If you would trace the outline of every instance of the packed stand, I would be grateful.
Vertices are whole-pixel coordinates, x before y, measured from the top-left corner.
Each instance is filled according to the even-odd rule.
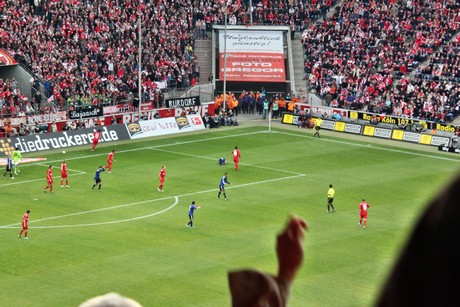
[[[460,35],[459,35],[443,46],[438,50],[432,53],[430,56],[428,65],[421,70],[418,74],[421,74],[423,78],[437,80],[451,81],[456,83],[460,83]],[[460,20],[456,21],[460,23]]]
[[[420,119],[435,123],[440,123],[444,124],[452,122],[460,113],[460,84],[458,83],[430,80],[417,77],[410,80],[404,78],[397,84],[391,92],[388,92],[371,102],[368,107],[368,111],[378,113],[392,115],[402,117]],[[401,127],[405,129],[415,129],[415,127]]]
[[[370,105],[376,98],[390,92],[397,80],[418,67],[420,62],[428,58],[429,54],[451,39],[458,30],[459,6],[454,3],[437,0],[427,1],[373,1],[343,0],[331,17],[312,26],[303,33],[302,40],[305,50],[305,77],[310,90],[314,90],[323,97],[328,105],[358,110]]]
[[[133,101],[138,86],[137,79],[138,12],[141,11],[143,47],[142,80],[144,100],[159,100],[156,81],[166,82],[171,86],[181,87],[196,83],[199,79],[199,66],[193,54],[193,37],[205,38],[213,23],[223,24],[224,14],[222,1],[163,0],[138,2],[117,0],[111,1],[94,0],[34,1],[2,1],[0,12],[1,27],[10,31],[0,30],[1,46],[27,66],[44,81],[45,92],[63,106],[123,101]],[[302,42],[305,48],[305,70],[309,85],[323,97],[328,105],[359,110],[365,106],[397,114],[400,109],[409,108],[410,101],[402,108],[396,103],[387,106],[388,101],[397,100],[398,94],[390,95],[395,81],[418,67],[419,63],[430,57],[449,62],[443,66],[443,70],[458,75],[458,43],[452,43],[439,50],[459,29],[459,5],[454,1],[360,1],[356,0],[340,1],[329,19],[326,14],[338,1],[326,0],[298,1],[283,0],[277,1],[253,0],[253,24],[289,25],[297,31],[303,30]],[[245,1],[232,1],[228,8],[228,24],[249,24],[250,18]],[[250,100],[258,112],[262,103]],[[242,110],[246,100],[239,98],[241,105],[234,110]],[[448,97],[455,96],[457,85],[452,92],[445,92]],[[457,53],[449,53],[446,60],[444,53],[446,48]],[[29,105],[33,110],[37,98]],[[14,102],[16,109],[25,109]]]
[[[253,24],[262,25],[290,25],[292,29],[298,32],[307,28],[313,22],[315,22],[321,18],[325,19],[326,15],[330,8],[338,2],[337,0],[319,0],[303,1],[281,0],[276,1],[268,0],[253,0],[252,19]],[[222,1],[205,0],[197,3],[195,19],[203,21],[206,25],[206,29],[210,30],[212,24],[224,24],[225,13],[222,7]],[[248,6],[250,1],[244,1],[238,0],[231,3],[228,7],[227,16],[229,25],[246,24],[250,24],[251,20]]]
[[[16,1],[4,1],[0,9],[2,24],[1,37],[1,47],[31,70],[37,76],[43,80],[47,98],[52,96],[59,105],[65,106],[67,102],[74,104],[97,104],[109,101],[116,102],[134,98],[129,93],[138,93],[138,15],[142,17],[142,82],[144,99],[152,101],[158,98],[157,81],[176,86],[187,86],[191,81],[197,64],[193,52],[193,40],[192,1],[188,0],[174,1],[146,1],[142,3],[132,0],[92,0],[35,1],[20,0]]]

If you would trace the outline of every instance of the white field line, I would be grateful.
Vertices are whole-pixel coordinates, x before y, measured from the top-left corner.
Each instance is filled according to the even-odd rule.
[[[68,171],[72,171],[76,172],[80,174],[85,174],[86,172],[74,169],[72,169],[68,168]],[[49,167],[49,164],[37,163],[36,164],[36,165],[45,166],[45,167]]]
[[[149,149],[152,149],[172,146],[188,144],[203,142],[211,141],[221,139],[237,137],[248,135],[259,134],[264,132],[262,131],[258,131],[254,132],[251,132],[239,134],[235,134],[224,136],[209,138],[197,140],[185,141],[159,145],[123,150],[116,151],[117,153],[121,153],[137,151]],[[108,156],[108,152],[103,153],[94,154],[69,158],[65,158],[66,161],[83,159],[95,157],[100,156]],[[57,160],[47,161],[48,165],[52,163],[61,162],[65,159],[61,159]],[[42,163],[36,163],[29,163],[22,165],[22,167],[35,165],[44,164]]]
[[[171,209],[177,205],[179,201],[176,195],[175,202],[170,206],[162,210],[143,216],[126,219],[111,221],[95,223],[81,224],[68,225],[48,226],[34,226],[33,229],[46,229],[65,228],[82,227],[97,226],[113,224],[133,221],[146,218],[160,214],[165,212]],[[97,209],[66,215],[58,216],[47,218],[42,219],[34,221],[35,222],[59,218],[63,218],[71,216],[79,215],[89,213],[100,211],[113,209],[125,206],[138,204],[147,202],[149,201],[144,201],[140,202],[134,203],[129,204],[106,208]],[[11,225],[7,225],[5,226],[0,226],[0,228],[16,228]]]
[[[39,179],[34,179],[23,181],[17,181],[4,184],[0,185],[0,187],[10,186],[15,185],[26,183],[34,182],[39,181],[44,181],[47,179],[45,178],[41,178]],[[78,175],[87,174],[86,172],[78,170],[72,169],[67,169],[70,171],[78,173],[76,174],[69,174],[69,176],[74,176]],[[35,163],[35,165],[38,165],[47,167],[50,166],[45,164],[38,162],[40,163]],[[18,176],[17,178],[19,178]]]
[[[0,185],[0,188],[3,187],[15,185],[27,183],[41,181],[45,182],[46,180],[46,178],[45,177],[38,179],[34,179],[22,181],[16,181],[7,183]],[[74,174],[69,174],[69,176],[75,176],[79,175],[88,174],[85,172],[77,171],[80,173]],[[58,180],[60,178],[59,176]]]
[[[375,149],[412,155],[455,162],[459,162],[458,159],[436,156],[408,151],[393,149],[367,144],[352,143],[348,142],[321,138],[320,140],[352,146],[364,147],[368,148],[370,147]],[[266,131],[258,131],[256,132],[230,135],[191,141],[178,142],[170,144],[166,144],[119,151],[117,152],[129,152],[150,149],[155,149],[160,150],[159,148],[207,141],[219,139],[229,138],[262,133],[268,132]],[[154,199],[128,204],[86,211],[65,215],[36,220],[34,222],[71,216],[89,213],[97,211],[108,210],[126,206],[128,206],[161,200],[163,199]],[[230,189],[269,182],[270,182],[300,177],[305,176],[305,174],[299,174],[283,170],[281,171],[294,174],[298,174],[297,175],[244,184],[232,187],[226,187]],[[65,159],[68,160],[75,160],[98,156],[106,156],[108,153],[102,153]],[[187,196],[206,193],[216,190],[212,189],[191,193],[183,194],[179,196]],[[281,131],[277,132],[287,135],[305,138],[311,138],[304,135]],[[43,226],[43,228],[68,227],[82,227],[78,225],[62,226]],[[12,224],[10,225],[0,226],[0,228],[10,228],[21,224]],[[36,179],[38,180],[33,180],[11,183],[13,184],[25,183],[44,179]],[[243,164],[245,165],[273,170],[276,170],[274,169],[247,164]],[[30,163],[22,166],[35,165],[43,165],[43,163]],[[189,155],[172,151],[162,150],[162,151],[185,155]],[[192,155],[189,156],[207,159],[213,159]],[[161,213],[171,209],[173,206],[161,211]],[[56,160],[47,162],[54,163],[62,160]],[[121,221],[112,221],[111,223],[116,223]],[[85,225],[92,226],[92,224],[87,224]],[[138,219],[143,217],[133,218]],[[148,217],[153,215],[148,215]]]
[[[171,209],[177,205],[179,197],[191,196],[213,192],[217,192],[218,188],[216,187],[215,189],[211,189],[195,192],[183,194],[176,196],[157,199],[153,199],[120,205],[115,206],[84,211],[51,217],[33,220],[29,223],[35,223],[49,220],[58,219],[75,216],[116,209],[131,206],[149,203],[169,199],[174,197],[177,200],[174,204],[163,210],[150,214],[133,218],[114,221],[88,224],[67,225],[51,226],[35,226],[32,228],[40,228],[44,229],[55,228],[82,227],[104,225],[126,222],[146,218],[163,213]],[[305,173],[293,176],[283,177],[254,182],[228,187],[225,189],[232,189],[254,185],[297,178],[305,176]],[[0,226],[0,229],[11,228],[16,228],[22,224],[19,223]]]
[[[221,139],[237,137],[248,135],[259,134],[263,134],[269,132],[276,132],[287,135],[309,139],[312,138],[302,134],[291,133],[283,131],[274,131],[262,130],[264,131],[259,131],[215,137],[196,140],[178,142],[167,144],[130,149],[117,151],[119,153],[138,151],[148,149],[155,149],[172,146],[179,145],[189,144],[201,142],[211,141]],[[409,151],[400,150],[383,147],[376,146],[373,144],[362,144],[351,142],[347,142],[343,141],[321,138],[317,140],[332,142],[340,144],[344,144],[350,146],[373,148],[378,150],[382,150],[418,156],[455,162],[460,162],[460,160],[452,158],[437,156],[438,155],[433,156],[428,154],[425,154]],[[97,154],[95,153],[88,155],[71,158],[66,158],[65,161],[82,159],[100,156],[106,156],[109,154],[106,152]],[[21,166],[25,167],[37,164],[39,163],[28,163]],[[60,162],[63,160],[59,159],[60,160],[47,161],[47,163],[53,163]]]
[[[165,144],[161,145],[144,147],[140,148],[117,151],[117,153],[130,152],[149,149],[161,151],[160,149],[159,148],[172,146],[188,144],[213,140],[234,137],[263,133],[263,132],[259,131],[257,132],[253,132],[233,135],[216,137],[212,138],[198,140],[178,142],[170,144]],[[251,164],[240,163],[241,165],[245,165],[270,170],[292,174],[297,175],[301,173],[291,172],[286,170],[282,170],[274,169],[262,166],[251,165]],[[53,161],[47,161],[47,164],[40,162],[26,164],[21,167],[28,166],[37,165],[44,166],[48,167],[51,163],[62,162],[62,160],[55,160]],[[96,156],[107,156],[107,153],[90,155],[69,158],[65,161],[83,159]],[[15,185],[23,183],[28,183],[32,182],[46,180],[44,179],[33,179],[35,180],[22,181],[1,185],[0,184],[0,188],[6,186]],[[172,153],[184,155],[189,155],[187,154],[164,150],[162,151]],[[205,159],[213,159],[205,157],[193,155],[188,156],[195,157]],[[82,174],[86,174],[86,172],[75,170],[73,170]]]
[[[267,167],[256,165],[245,163],[238,163],[241,165],[264,169],[278,172],[282,172],[291,174],[296,175],[304,175],[301,173],[295,172]],[[210,160],[216,160],[215,158],[207,157],[185,153],[178,152],[161,149],[153,148],[150,149],[152,150],[159,151],[169,153],[180,155],[189,156],[194,158],[198,158]],[[233,163],[229,159],[228,163]]]

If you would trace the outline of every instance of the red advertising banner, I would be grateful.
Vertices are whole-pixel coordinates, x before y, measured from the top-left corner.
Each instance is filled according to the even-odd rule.
[[[282,31],[260,31],[238,30],[228,30],[226,37],[224,31],[219,31],[219,79],[224,80],[224,72],[227,81],[262,82],[286,82],[286,74],[283,47],[283,35]]]

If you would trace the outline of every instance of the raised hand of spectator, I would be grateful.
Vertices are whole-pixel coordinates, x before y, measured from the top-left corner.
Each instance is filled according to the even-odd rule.
[[[279,268],[278,269],[278,277],[289,284],[291,284],[299,268],[303,261],[304,256],[303,247],[303,242],[304,233],[307,228],[307,224],[303,219],[296,217],[291,217],[286,227],[282,233],[278,235],[276,250],[277,251]]]

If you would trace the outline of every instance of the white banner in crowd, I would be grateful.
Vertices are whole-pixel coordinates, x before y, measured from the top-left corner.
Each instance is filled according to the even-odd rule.
[[[222,29],[219,33],[219,79],[224,80],[224,70],[226,71],[226,81],[263,82],[286,82],[286,77],[283,44],[283,31],[263,31],[241,30],[227,30],[227,36]],[[224,55],[227,59],[225,68],[224,67]]]
[[[205,128],[203,121],[200,115],[188,115],[186,116],[172,117],[157,119],[136,122],[127,124],[128,130],[132,139],[136,139],[148,137],[166,135],[170,134],[188,132],[198,130],[204,130]]]

